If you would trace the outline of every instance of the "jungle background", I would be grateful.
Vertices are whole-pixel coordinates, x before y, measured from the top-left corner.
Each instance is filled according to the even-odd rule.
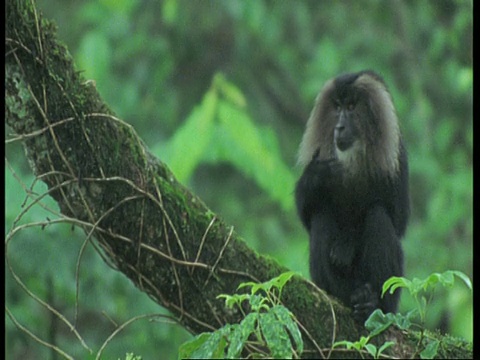
[[[412,215],[404,243],[406,277],[413,278],[454,268],[473,276],[472,235],[473,221],[473,76],[472,1],[368,1],[166,0],[162,1],[120,0],[80,1],[37,0],[37,6],[47,18],[57,22],[59,38],[66,44],[85,80],[93,80],[103,98],[119,117],[132,125],[151,150],[174,171],[175,175],[259,252],[308,277],[308,239],[294,210],[293,189],[301,170],[296,164],[296,152],[308,117],[319,90],[328,79],[341,73],[372,69],[382,74],[394,99],[409,155]],[[120,324],[143,314],[166,313],[121,274],[109,268],[91,246],[81,250],[86,234],[70,225],[22,228],[8,243],[8,261],[28,289],[72,320],[75,315],[75,303],[78,295],[77,328],[91,348],[98,349]],[[176,358],[179,345],[192,336],[176,324],[142,318],[129,324],[110,341],[104,352],[104,358],[123,358],[128,351],[147,358]],[[6,265],[6,306],[18,322],[40,338],[85,359],[88,354],[71,332],[21,289]],[[25,206],[25,186],[41,194],[46,187],[34,179],[19,142],[7,142],[5,167],[6,235],[16,226],[45,220],[51,214],[39,205],[32,208],[15,221]],[[436,291],[429,307],[427,327],[473,340],[473,302],[470,290],[459,284],[448,290]],[[6,315],[6,357],[10,359],[54,358],[51,351],[17,328]],[[406,312],[413,307],[412,299],[404,292],[399,312]],[[214,109],[208,99],[212,96],[220,99]],[[51,199],[43,200],[48,207],[57,208]],[[220,116],[220,107],[228,109],[227,116]]]

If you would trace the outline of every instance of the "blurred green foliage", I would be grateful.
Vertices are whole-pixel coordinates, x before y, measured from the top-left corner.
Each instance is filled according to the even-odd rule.
[[[342,73],[369,68],[383,74],[394,99],[409,153],[412,215],[404,245],[407,277],[421,277],[450,269],[460,270],[472,278],[473,176],[473,139],[472,0],[398,1],[368,1],[174,0],[155,1],[125,0],[38,0],[39,9],[58,24],[60,39],[66,43],[84,77],[95,81],[99,92],[119,117],[132,124],[156,155],[173,169],[174,173],[241,234],[251,246],[308,277],[308,255],[307,236],[295,214],[293,203],[294,183],[302,170],[295,166],[297,148],[316,95],[327,79]],[[75,317],[76,265],[79,261],[79,302],[77,327],[91,348],[96,352],[116,327],[137,315],[164,312],[120,274],[108,268],[90,245],[80,252],[86,234],[68,226],[50,225],[44,229],[33,227],[19,231],[9,243],[8,255],[13,268],[32,292],[51,303],[73,322]],[[175,325],[139,320],[128,326],[111,341],[104,351],[105,358],[121,358],[129,351],[147,358],[176,358],[179,345],[189,337],[186,331]],[[53,335],[59,347],[83,359],[87,353],[67,328],[25,294],[6,269],[6,304],[18,321],[47,342]],[[437,293],[427,315],[428,326],[472,340],[472,299],[469,291],[457,286],[444,293]],[[6,231],[10,231],[26,196],[21,184],[29,187],[34,181],[19,143],[6,146]],[[48,358],[50,350],[33,341],[6,319],[6,354],[13,359]],[[52,214],[35,205],[22,218],[20,224],[44,220]],[[400,311],[406,311],[414,306],[403,296]],[[46,191],[39,182],[33,189],[39,193]],[[52,209],[56,206],[49,198],[44,200]]]

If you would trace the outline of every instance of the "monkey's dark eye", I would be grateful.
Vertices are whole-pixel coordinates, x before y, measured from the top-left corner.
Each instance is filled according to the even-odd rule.
[[[339,112],[341,109],[341,104],[338,99],[333,99],[333,104],[336,111]]]

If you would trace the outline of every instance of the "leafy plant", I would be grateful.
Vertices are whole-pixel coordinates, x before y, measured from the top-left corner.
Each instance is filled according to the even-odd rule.
[[[229,163],[256,182],[272,199],[276,201],[286,210],[291,210],[293,206],[292,197],[284,190],[292,188],[295,181],[293,172],[284,162],[281,156],[277,137],[269,128],[258,126],[250,115],[246,107],[246,101],[242,92],[233,84],[226,79],[221,73],[217,73],[214,77],[211,85],[200,103],[195,107],[175,134],[167,144],[161,144],[153,149],[153,153],[159,155],[168,163],[178,180],[185,182],[191,177],[196,167],[203,163],[214,163],[225,162]],[[277,179],[272,183],[272,178]]]
[[[239,357],[245,347],[249,346],[249,351],[253,351],[258,358],[266,357],[281,358],[298,358],[303,351],[303,342],[299,328],[292,313],[280,303],[281,293],[285,284],[295,273],[287,272],[266,282],[258,284],[253,282],[240,283],[237,290],[250,286],[250,293],[229,295],[223,294],[217,297],[225,299],[225,303],[228,308],[238,307],[244,316],[243,320],[238,324],[229,324],[211,333],[202,333],[181,346],[179,352],[179,358],[225,358],[230,359]],[[242,305],[246,300],[249,305],[250,312],[246,314]],[[292,338],[295,344],[295,349],[292,343]],[[269,353],[263,351],[267,348]]]
[[[427,306],[433,296],[433,291],[427,294],[427,291],[431,289],[434,290],[439,283],[445,287],[452,287],[454,283],[454,278],[455,276],[461,279],[466,284],[468,288],[472,289],[472,285],[470,280],[467,275],[459,271],[450,270],[441,274],[439,273],[434,273],[424,279],[413,278],[411,281],[403,277],[392,277],[384,283],[382,291],[382,297],[388,290],[391,294],[398,288],[406,288],[410,294],[414,299],[417,306],[416,310],[417,310],[422,324],[424,324],[426,315]]]
[[[370,333],[366,336],[362,336],[359,340],[354,342],[348,341],[340,341],[335,343],[332,347],[344,346],[348,349],[357,349],[362,355],[362,350],[367,351],[373,358],[379,358],[383,351],[395,343],[391,341],[387,341],[378,348],[373,344],[369,343],[371,339],[384,331],[392,325],[394,325],[403,330],[409,329],[414,324],[413,320],[420,316],[420,321],[417,325],[420,329],[420,334],[417,347],[421,358],[426,359],[434,358],[437,354],[440,341],[433,336],[427,335],[424,324],[426,315],[427,307],[433,296],[433,291],[426,293],[434,289],[440,284],[446,287],[452,287],[454,283],[454,278],[458,277],[466,284],[468,288],[472,289],[472,285],[470,280],[467,275],[459,271],[450,270],[443,273],[434,273],[424,279],[413,278],[413,280],[409,280],[403,277],[392,277],[385,281],[382,290],[382,298],[388,290],[391,295],[397,288],[406,288],[410,294],[415,300],[417,307],[404,315],[398,313],[396,314],[389,313],[385,314],[379,309],[375,310],[365,322],[365,327]]]
[[[125,360],[142,360],[142,357],[140,356],[138,356],[132,353],[126,353]]]
[[[467,275],[459,271],[450,270],[443,273],[434,273],[423,279],[414,278],[411,281],[403,277],[392,277],[384,283],[382,291],[382,296],[388,291],[392,293],[399,288],[406,288],[415,301],[417,307],[411,311],[402,320],[400,315],[396,315],[404,322],[395,324],[403,329],[409,328],[412,323],[409,321],[418,315],[420,318],[420,335],[417,347],[420,351],[419,356],[424,359],[429,359],[434,358],[437,354],[440,341],[433,337],[428,335],[424,327],[428,305],[433,297],[435,288],[439,285],[452,288],[456,276],[463,281],[469,289],[472,289],[471,281]]]
[[[376,345],[369,343],[369,342],[373,336],[362,336],[359,340],[355,342],[347,341],[341,341],[334,343],[333,348],[343,345],[348,349],[355,349],[361,353],[361,349],[365,349],[373,358],[378,359],[385,349],[395,344],[393,341],[386,341],[379,349]]]

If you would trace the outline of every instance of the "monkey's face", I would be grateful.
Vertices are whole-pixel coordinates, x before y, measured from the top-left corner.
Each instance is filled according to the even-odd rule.
[[[334,129],[334,140],[336,147],[337,151],[344,152],[351,148],[353,144],[357,141],[358,137],[358,129],[355,123],[355,114],[353,113],[354,105],[349,105],[345,108],[339,105],[337,108],[337,122]]]
[[[335,105],[335,113],[334,117],[335,125],[333,133],[333,140],[335,148],[335,152],[338,159],[342,162],[348,162],[361,155],[364,139],[362,139],[362,126],[361,122],[365,120],[362,114],[362,108],[358,94],[354,91],[345,91],[337,93],[333,101]]]
[[[369,70],[356,73],[341,75],[328,81],[318,96],[313,110],[308,121],[299,151],[299,163],[307,167],[314,156],[321,160],[328,160],[336,157],[352,176],[360,173],[375,174],[381,173],[393,176],[398,173],[400,144],[400,132],[393,102],[384,82],[380,76]]]

